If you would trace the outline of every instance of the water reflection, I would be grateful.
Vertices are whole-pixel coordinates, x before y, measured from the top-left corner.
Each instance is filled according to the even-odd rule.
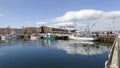
[[[5,53],[0,53],[0,56],[3,56],[4,54]]]
[[[45,44],[49,46],[50,47],[54,47],[58,49],[66,51],[66,53],[71,54],[76,54],[89,55],[103,54],[104,53],[109,52],[110,47],[111,49],[111,44],[103,43],[97,43],[99,42],[93,43],[95,42],[90,42],[88,43],[87,41],[86,43],[84,42],[79,43],[77,42],[72,43],[74,42],[64,41],[64,44],[63,41],[59,41],[59,44],[57,43],[53,45],[49,44],[51,43],[50,39],[48,42],[48,40],[46,41],[45,39],[44,44]]]
[[[15,41],[9,42],[9,45],[5,44],[4,44],[4,46],[8,45],[6,46],[12,46],[16,45],[14,46],[21,44],[19,45],[23,44],[21,45],[25,47],[31,47],[29,46],[33,47],[37,47],[35,46],[42,47],[46,47],[57,48],[57,49],[65,51],[67,54],[73,54],[71,55],[75,54],[88,55],[89,55],[103,54],[104,53],[109,52],[110,48],[111,48],[111,44],[102,43],[92,42],[86,42],[72,41],[60,41],[62,40],[57,41],[45,40],[40,40],[38,41],[30,41],[32,42],[28,41],[22,41],[20,42],[18,41],[19,42]],[[3,44],[1,44],[0,47],[3,47],[1,45],[3,45]]]
[[[93,43],[89,43],[81,42],[83,43],[78,42],[68,41],[63,41],[59,40],[55,41],[45,40],[29,41],[25,41],[19,40],[21,41],[14,41],[6,43],[1,43],[0,46],[0,68],[104,68],[104,64],[107,58],[109,50],[112,47],[108,45],[110,44],[101,43],[97,43],[91,42]],[[94,64],[95,63],[97,64]]]
[[[44,44],[45,45],[49,47],[51,44],[51,40],[43,40]]]
[[[41,40],[37,41],[17,41],[19,42],[15,41],[12,41],[8,43],[0,44],[0,47],[11,46],[19,46],[19,45],[23,47],[46,47],[57,48],[57,49],[65,51],[67,54],[73,54],[71,55],[75,54],[88,55],[90,55],[102,54],[108,52],[109,52],[110,47],[111,49],[111,44],[104,43],[100,43],[88,42],[80,42],[76,41],[78,42],[72,41],[60,41],[62,40],[57,41],[45,40]]]

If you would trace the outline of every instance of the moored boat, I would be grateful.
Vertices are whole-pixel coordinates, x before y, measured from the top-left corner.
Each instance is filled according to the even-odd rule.
[[[38,36],[32,35],[30,35],[30,40],[37,40],[38,38]]]
[[[99,39],[96,37],[94,37],[90,35],[90,31],[93,27],[95,24],[95,22],[90,28],[89,25],[89,21],[87,27],[88,28],[86,28],[84,32],[85,32],[84,36],[80,37],[77,36],[77,32],[73,33],[74,34],[69,35],[69,39],[74,40],[87,41],[95,41]]]
[[[45,40],[55,40],[57,38],[54,36],[50,34],[52,33],[44,33],[42,37],[44,41]]]
[[[4,35],[0,35],[0,39],[1,41],[5,41],[5,36]]]
[[[11,34],[5,36],[5,39],[8,40],[15,40],[20,39],[20,35],[18,34],[14,31],[12,31]]]
[[[74,40],[87,41],[95,41],[99,39],[97,37],[93,37],[89,35],[89,36],[78,37],[73,34],[71,35],[69,35],[69,39]]]

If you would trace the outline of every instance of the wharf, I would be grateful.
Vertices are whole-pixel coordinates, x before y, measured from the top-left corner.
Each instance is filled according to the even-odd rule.
[[[100,34],[99,36],[99,40],[102,42],[111,43],[115,42],[114,41],[117,36],[116,34],[110,34],[108,35],[104,34]]]
[[[54,37],[55,35],[58,39],[65,40],[69,40],[69,35],[67,34],[54,34]]]
[[[111,50],[110,49],[110,54],[108,55],[108,59],[105,64],[105,68],[120,68],[120,37],[117,37],[114,42]]]
[[[104,34],[100,34],[97,36],[95,34],[93,35],[91,34],[93,37],[98,37],[100,42],[113,43],[116,36],[115,34],[110,34],[108,35]],[[57,39],[64,40],[69,40],[69,34],[62,34],[56,33],[52,33],[53,36],[57,37]],[[29,40],[32,34],[20,34],[21,38],[21,39],[28,40]],[[42,32],[41,34],[35,34],[35,36],[39,36],[37,35],[42,36]],[[79,35],[78,36],[78,37],[82,37],[84,35],[81,34]]]
[[[120,38],[119,36],[119,41],[118,46],[119,44],[118,49],[118,58],[119,62],[118,60],[119,66],[119,68],[120,68]]]

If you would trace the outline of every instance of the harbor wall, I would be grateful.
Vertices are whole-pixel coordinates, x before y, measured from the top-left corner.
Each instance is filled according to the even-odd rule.
[[[108,59],[105,63],[105,68],[119,68],[119,64],[118,55],[119,54],[118,51],[119,46],[118,48],[119,44],[119,38],[117,36],[115,40],[114,41],[114,42],[112,46],[112,50],[111,48],[110,52],[108,56]]]

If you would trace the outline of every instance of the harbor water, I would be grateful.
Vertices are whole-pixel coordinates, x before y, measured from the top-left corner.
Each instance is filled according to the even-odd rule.
[[[6,43],[0,43],[0,68],[105,68],[105,62],[108,58],[108,55],[111,48],[111,44],[95,42],[83,42],[69,41],[65,41],[59,40],[55,41],[45,40],[39,40],[35,41],[13,41]]]

